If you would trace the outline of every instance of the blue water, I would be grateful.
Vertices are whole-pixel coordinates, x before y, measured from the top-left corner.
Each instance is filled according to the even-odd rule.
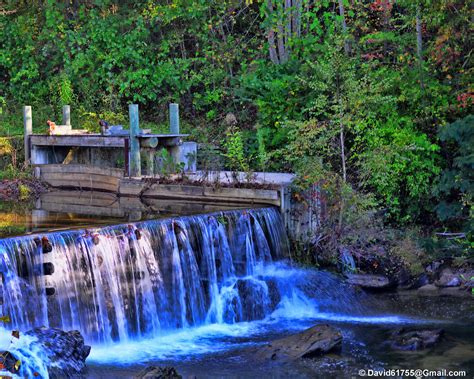
[[[12,323],[0,330],[0,347],[12,351],[24,360],[22,375],[27,376],[36,371],[46,378],[47,359],[32,338],[10,339],[10,329],[28,330],[36,326],[47,325],[67,330],[79,329],[92,349],[87,362],[91,367],[90,376],[94,378],[126,377],[145,363],[170,362],[174,364],[197,360],[201,366],[212,356],[230,356],[250,346],[259,345],[271,339],[324,322],[335,323],[342,326],[392,326],[427,323],[426,319],[383,311],[372,300],[367,307],[367,297],[346,285],[337,277],[329,273],[295,267],[288,260],[288,243],[280,215],[274,207],[242,211],[231,211],[105,227],[96,229],[67,231],[43,235],[51,244],[51,251],[45,251],[34,235],[0,240],[1,269],[4,279],[1,289],[4,301],[2,312],[12,317]],[[44,263],[54,264],[54,273],[45,276]],[[54,289],[54,295],[47,294],[47,289]]]

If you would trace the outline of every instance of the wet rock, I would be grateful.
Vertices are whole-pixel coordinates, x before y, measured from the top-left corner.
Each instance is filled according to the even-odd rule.
[[[408,289],[413,287],[413,283],[412,278],[409,272],[406,268],[402,267],[398,272],[396,276],[396,283],[399,289]]]
[[[438,291],[438,289],[435,285],[431,284],[427,284],[423,286],[419,288],[418,287],[418,291],[423,292],[433,292]]]
[[[322,355],[334,351],[339,351],[342,344],[342,336],[340,332],[334,328],[325,324],[321,324],[308,329],[302,332],[280,339],[271,342],[257,350],[254,356],[260,359],[282,361],[290,361],[302,358],[310,358]]]
[[[430,274],[437,274],[442,264],[442,262],[433,262],[426,266],[425,271]]]
[[[137,374],[133,379],[182,379],[182,376],[178,374],[178,373],[174,367],[166,367],[148,366]]]
[[[442,329],[428,330],[429,329],[421,330],[412,330],[400,329],[392,334],[390,340],[390,344],[393,349],[398,350],[412,351],[417,350],[421,350],[426,348],[430,348],[440,341],[442,336],[444,332]]]
[[[85,361],[90,352],[91,347],[84,344],[84,340],[80,332],[76,330],[67,332],[54,328],[40,327],[26,332],[25,335],[36,337],[29,348],[35,351],[42,351],[44,359],[41,363],[47,368],[50,379],[60,378],[77,377],[81,377],[85,370]],[[9,358],[3,362],[6,370],[15,373],[17,369],[12,363],[18,360],[13,353],[7,352],[2,352],[2,356]],[[32,362],[36,364],[41,362]],[[25,364],[22,361],[21,365]]]
[[[375,275],[353,274],[349,274],[347,280],[349,284],[360,286],[360,287],[370,289],[379,289],[388,288],[391,284],[389,279],[387,277],[380,275]]]
[[[268,291],[270,302],[270,310],[272,311],[276,309],[281,300],[280,290],[279,289],[276,280],[272,279],[267,279],[266,282],[268,287]]]
[[[18,360],[14,355],[7,351],[0,351],[0,363],[2,366],[4,368],[2,369],[18,375],[20,367],[21,366],[17,365]]]
[[[49,357],[48,371],[51,378],[62,378],[83,372],[85,368],[85,361],[90,352],[91,347],[84,344],[84,339],[79,331],[75,330],[66,332],[56,328],[39,327],[25,333],[27,334],[36,337],[43,348],[45,353]]]
[[[417,289],[429,284],[429,279],[427,275],[425,274],[420,274],[414,281],[412,287],[413,289]]]
[[[450,270],[452,269],[446,268],[441,272],[441,276],[440,277],[435,283],[438,287],[456,287],[461,285],[461,281],[459,277]]]
[[[241,300],[242,314],[242,320],[247,321],[263,319],[270,310],[271,308],[271,301],[270,303],[268,284],[264,281],[250,278],[248,279],[241,279],[237,280],[236,285]]]

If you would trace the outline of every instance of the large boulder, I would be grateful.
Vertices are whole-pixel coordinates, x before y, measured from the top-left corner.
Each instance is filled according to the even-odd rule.
[[[91,346],[85,345],[83,337],[79,331],[75,330],[66,332],[57,328],[53,328],[39,327],[25,333],[37,338],[38,342],[42,344],[49,359],[48,371],[51,377],[60,377],[71,376],[75,374],[83,372],[85,368],[85,361],[91,350]]]
[[[441,274],[439,278],[435,283],[438,287],[457,287],[461,285],[461,280],[459,276],[453,273],[451,269],[449,268],[445,268],[441,273]]]
[[[422,286],[419,288],[418,289],[419,292],[426,294],[430,294],[437,293],[439,288],[432,284],[427,284],[423,286]]]
[[[438,342],[440,341],[443,334],[444,333],[442,329],[436,329],[432,330],[428,329],[418,330],[412,330],[400,329],[393,333],[389,340],[391,347],[396,350],[405,350],[409,351],[420,350],[432,347]]]
[[[175,368],[171,367],[164,367],[148,366],[138,373],[133,379],[182,379],[182,376],[178,374]]]
[[[268,285],[265,281],[252,278],[237,279],[236,286],[241,302],[243,321],[249,321],[263,319],[271,309],[271,302],[269,296],[269,290]]]
[[[303,358],[310,358],[322,355],[329,352],[341,350],[342,336],[340,332],[334,328],[325,324],[321,324],[310,328],[302,332],[283,338],[275,340],[260,348],[255,353],[254,357],[258,359],[284,361],[291,361]]]
[[[66,332],[56,328],[39,327],[25,333],[26,336],[33,337],[27,349],[36,355],[40,354],[41,361],[21,362],[20,373],[26,370],[32,373],[39,371],[43,371],[43,368],[48,371],[50,378],[61,378],[76,377],[85,371],[85,361],[90,352],[91,347],[84,344],[84,339],[79,331],[75,330]],[[31,353],[23,350],[3,352],[3,356],[7,353],[16,359],[21,361],[21,357],[27,356]],[[43,367],[29,367],[33,365],[41,364]],[[11,367],[5,365],[9,371],[14,372]],[[19,338],[27,338],[20,335]]]
[[[350,284],[362,287],[368,289],[382,289],[390,287],[391,284],[389,279],[387,277],[380,275],[356,274],[349,274],[348,277],[347,282]]]

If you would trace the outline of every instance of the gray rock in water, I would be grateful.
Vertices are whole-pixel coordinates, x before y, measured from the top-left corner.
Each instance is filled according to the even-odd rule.
[[[363,288],[374,289],[379,289],[386,288],[390,286],[390,280],[386,277],[381,275],[349,274],[347,280],[349,284],[355,285],[359,286]]]
[[[171,367],[164,367],[148,366],[135,376],[134,379],[182,379],[182,376],[178,374],[175,368]]]
[[[340,350],[342,343],[342,336],[340,332],[334,328],[325,324],[321,324],[310,328],[302,332],[280,339],[271,342],[255,351],[254,357],[258,359],[285,361],[290,361],[302,358],[310,358],[322,355],[329,352]]]
[[[420,350],[431,347],[439,342],[444,332],[442,329],[428,330],[429,329],[421,330],[412,330],[400,329],[392,334],[390,340],[390,344],[393,349],[398,350],[405,350],[409,351]]]
[[[84,344],[84,339],[79,331],[75,330],[66,332],[56,328],[39,327],[27,332],[24,334],[35,336],[43,347],[46,354],[49,358],[50,362],[47,370],[52,378],[63,378],[72,376],[81,373],[85,368],[85,361],[90,353],[91,347]]]
[[[419,288],[418,287],[418,291],[427,293],[430,292],[437,292],[438,290],[438,289],[435,285],[431,284],[427,284],[423,286]]]
[[[439,287],[456,287],[461,285],[461,281],[459,277],[452,272],[451,269],[447,268],[441,272],[441,276],[440,277],[436,282],[435,284]]]
[[[242,315],[243,319],[239,321],[248,321],[262,319],[265,317],[271,305],[269,299],[269,291],[267,283],[261,280],[257,280],[253,279],[237,279],[236,285],[242,304]]]

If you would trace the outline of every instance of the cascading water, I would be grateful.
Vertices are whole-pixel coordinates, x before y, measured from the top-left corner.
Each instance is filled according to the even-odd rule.
[[[0,240],[0,293],[3,297],[2,315],[9,315],[11,319],[8,329],[28,330],[42,325],[81,332],[92,349],[88,362],[92,364],[132,365],[141,362],[180,359],[189,355],[223,352],[261,341],[262,337],[305,328],[320,320],[355,323],[409,323],[409,319],[388,315],[369,317],[357,292],[329,273],[292,267],[285,259],[288,255],[288,242],[280,215],[274,207],[248,210],[219,212],[211,214],[141,222],[135,224],[110,226],[94,230],[80,230],[49,233],[42,238],[34,235]],[[47,378],[47,359],[32,337],[19,338],[8,345],[11,336],[8,330],[0,328],[0,349],[6,349],[30,364],[23,366],[21,375],[29,377],[35,371]]]
[[[51,233],[46,235],[52,246],[49,253],[37,236],[26,236],[0,240],[0,259],[3,278],[3,313],[11,316],[13,328],[24,330],[43,325],[58,327],[65,330],[78,329],[89,342],[113,342],[155,336],[164,330],[216,323],[231,323],[261,319],[277,308],[281,295],[276,282],[267,280],[257,273],[274,260],[282,258],[287,254],[288,245],[283,225],[276,209],[266,208],[243,211],[231,211],[212,214],[142,222],[131,225],[111,226],[92,231],[84,230]]]

